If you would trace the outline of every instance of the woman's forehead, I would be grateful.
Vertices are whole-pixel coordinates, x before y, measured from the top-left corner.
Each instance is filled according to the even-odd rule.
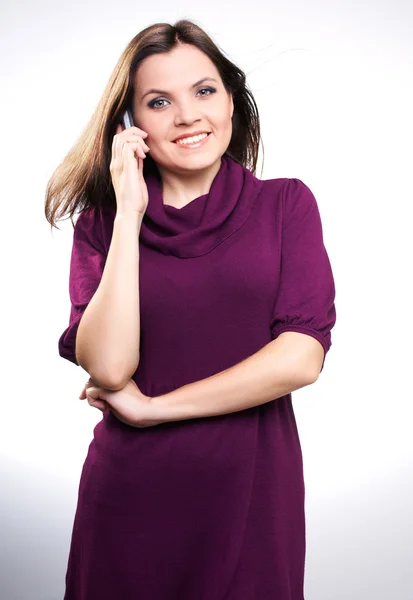
[[[144,59],[137,70],[135,77],[136,84],[140,87],[161,87],[166,90],[170,88],[185,87],[191,87],[199,80],[207,78],[213,78],[218,82],[220,79],[218,71],[214,64],[206,54],[194,46],[186,45],[184,46],[178,46],[169,52],[152,55]]]

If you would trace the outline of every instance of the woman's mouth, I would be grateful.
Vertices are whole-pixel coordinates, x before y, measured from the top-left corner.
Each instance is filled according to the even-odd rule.
[[[173,142],[179,147],[185,149],[190,149],[197,148],[206,143],[210,135],[211,134],[206,132],[201,134],[185,138],[182,138]]]

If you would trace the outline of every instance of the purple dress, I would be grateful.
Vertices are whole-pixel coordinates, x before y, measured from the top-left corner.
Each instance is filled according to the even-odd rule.
[[[108,410],[96,427],[82,471],[67,572],[65,600],[303,600],[305,545],[304,490],[302,455],[290,394],[259,406],[224,415],[171,422],[148,428],[133,428],[122,423]],[[307,186],[298,179],[281,178],[261,181],[226,155],[208,193],[179,209],[163,204],[160,181],[154,173],[147,178],[150,199],[140,233],[141,359],[133,378],[143,393],[154,397],[226,369],[249,357],[286,330],[314,336],[327,352],[331,345],[331,330],[335,323],[335,287],[330,263],[323,241],[322,227],[316,200]],[[111,240],[116,207],[90,208],[81,213],[75,225],[70,273],[71,322],[59,339],[59,354],[76,364],[75,338],[80,318],[99,284]]]

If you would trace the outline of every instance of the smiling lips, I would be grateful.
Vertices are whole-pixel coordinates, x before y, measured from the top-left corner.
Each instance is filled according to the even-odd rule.
[[[205,132],[204,132],[188,137],[182,137],[175,140],[174,141],[177,145],[184,146],[196,146],[200,145],[200,143],[208,137],[209,133]]]

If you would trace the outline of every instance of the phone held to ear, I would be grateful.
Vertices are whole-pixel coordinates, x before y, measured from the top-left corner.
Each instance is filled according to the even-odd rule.
[[[127,109],[124,113],[122,119],[122,123],[125,129],[127,128],[134,127],[132,114],[130,110],[131,109]]]

